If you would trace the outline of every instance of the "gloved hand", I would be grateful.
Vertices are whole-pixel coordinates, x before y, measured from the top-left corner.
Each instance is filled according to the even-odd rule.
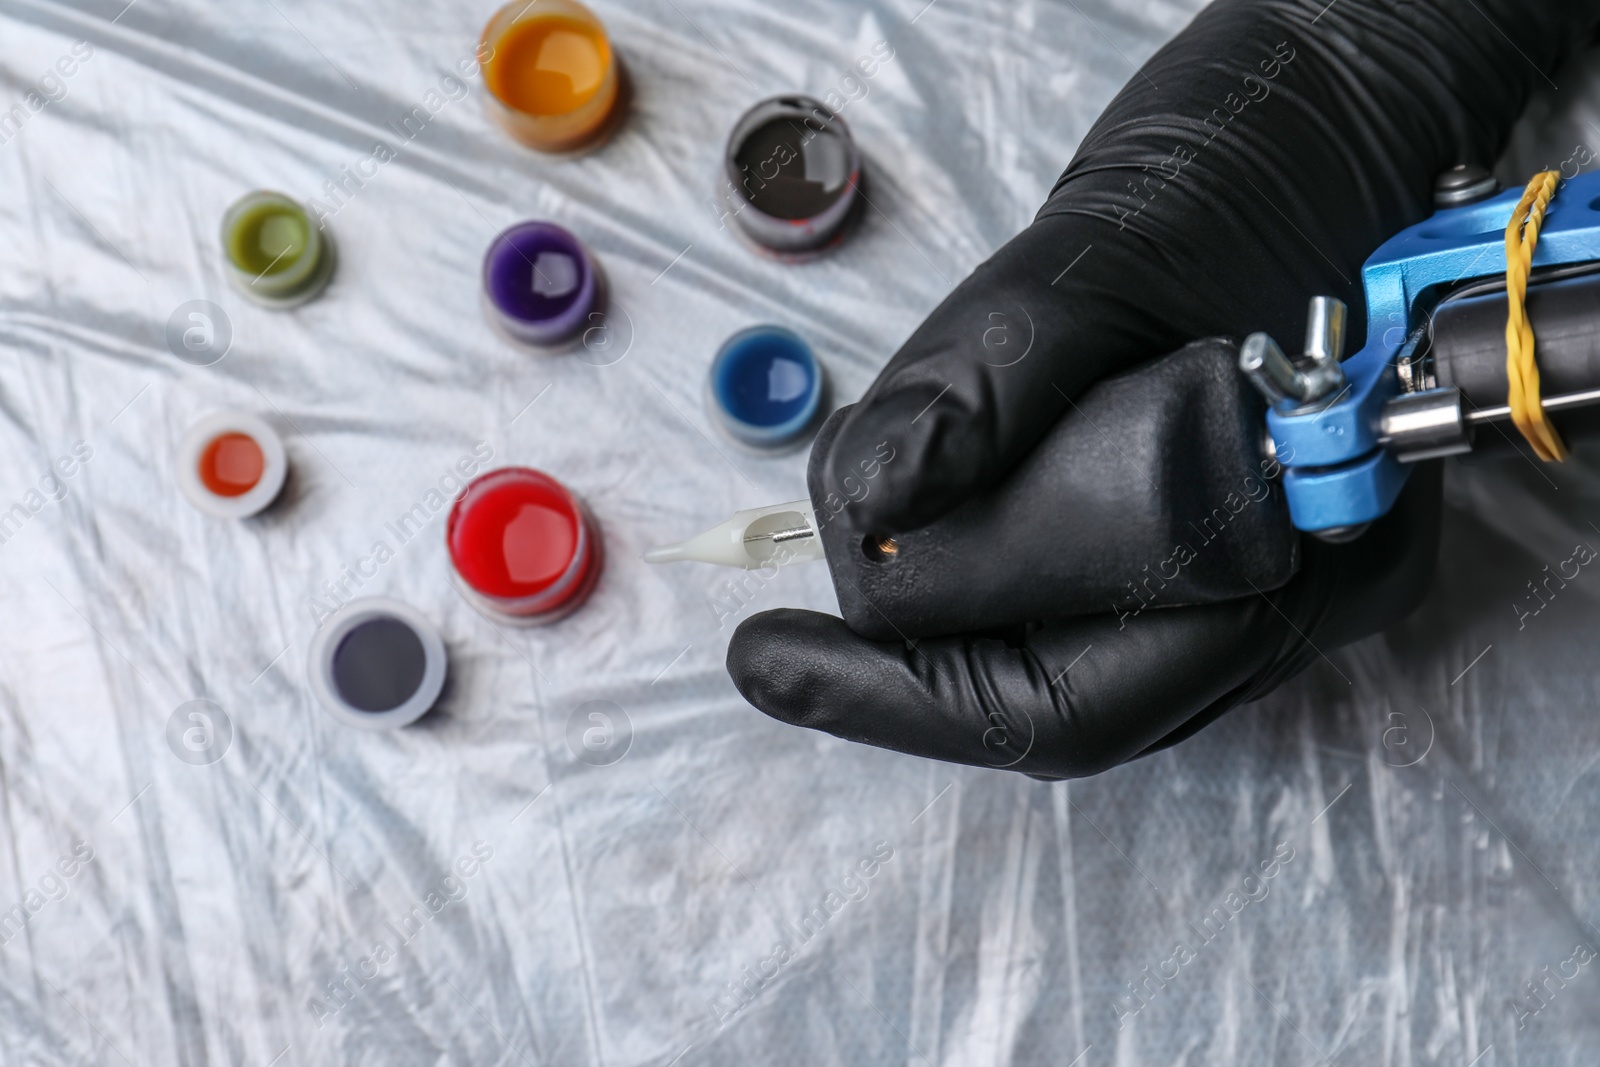
[[[845,420],[825,457],[840,484],[885,441],[895,453],[851,515],[855,525],[894,534],[923,526],[1002,478],[1090,383],[1202,337],[1263,329],[1284,340],[1300,337],[1307,297],[1335,294],[1351,305],[1349,351],[1359,350],[1365,329],[1359,266],[1386,237],[1430,214],[1434,177],[1456,163],[1492,164],[1528,97],[1573,46],[1593,38],[1597,6],[1560,0],[1333,0],[1217,0],[1143,67],[1093,126],[1034,223],[964,281],[912,336]],[[765,611],[737,628],[726,660],[735,683],[754,706],[780,720],[908,753],[1054,778],[1088,775],[1185,738],[1236,704],[1260,697],[1320,656],[1403,618],[1429,585],[1437,537],[1439,474],[1436,464],[1416,470],[1395,508],[1354,543],[1335,545],[1306,538],[1300,573],[1279,591],[1220,604],[1146,611],[1133,620],[1093,616],[919,642],[868,642],[832,616],[793,610]],[[983,345],[992,312],[1021,306],[1034,323],[1034,347],[1009,365]]]

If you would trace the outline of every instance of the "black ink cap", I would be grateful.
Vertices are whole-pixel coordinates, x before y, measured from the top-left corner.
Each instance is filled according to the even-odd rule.
[[[324,621],[312,641],[308,658],[308,679],[312,692],[331,717],[360,730],[390,730],[408,725],[427,713],[442,693],[448,667],[446,649],[437,628],[422,614],[405,603],[386,598],[362,598],[346,604]]]
[[[859,212],[863,166],[861,154],[845,121],[814,98],[795,95],[769,98],[753,106],[733,126],[725,152],[725,197],[728,215],[738,232],[758,245],[782,257],[807,258],[838,242]]]
[[[379,616],[359,624],[346,635],[334,651],[332,665],[333,680],[339,695],[352,707],[364,712],[385,712],[402,705],[416,693],[425,674],[426,659],[422,641],[410,626],[396,618]]]

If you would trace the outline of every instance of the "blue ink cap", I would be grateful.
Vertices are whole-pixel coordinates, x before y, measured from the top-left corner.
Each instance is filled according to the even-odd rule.
[[[825,372],[809,345],[793,331],[779,326],[757,326],[740,331],[726,341],[711,364],[707,386],[707,403],[716,424],[735,442],[759,450],[779,450],[798,442],[816,423],[825,390]]]

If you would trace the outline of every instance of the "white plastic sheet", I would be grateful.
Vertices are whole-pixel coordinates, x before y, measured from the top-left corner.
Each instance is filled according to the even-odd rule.
[[[0,934],[0,1062],[8,1064],[888,1064],[1587,1064],[1600,1032],[1595,674],[1600,579],[1585,569],[1533,616],[1526,586],[1600,538],[1600,482],[1586,463],[1453,470],[1440,581],[1423,611],[1166,754],[1070,786],[922,762],[775,725],[743,704],[721,668],[732,621],[769,605],[835,606],[822,569],[798,569],[735,593],[708,567],[645,568],[639,553],[749,507],[803,496],[803,455],[751,459],[718,439],[699,407],[702,373],[719,340],[754,321],[790,324],[813,342],[848,401],[950,286],[1029,219],[1103,103],[1199,4],[945,0],[597,2],[636,83],[635,109],[614,142],[578,161],[534,157],[488,124],[478,78],[459,76],[490,8],[436,0],[384,6],[300,0],[4,0],[0,29],[0,512],[9,513],[0,564],[0,907],[26,916]],[[608,564],[592,602],[557,627],[500,631],[467,608],[449,584],[440,519],[408,541],[388,526],[482,451],[557,474],[587,499],[605,530]],[[713,200],[722,133],[760,95],[838,91],[872,167],[872,210],[843,251],[803,268],[756,259],[723,227]],[[337,726],[308,697],[304,656],[320,610],[357,593],[399,596],[440,623],[453,671],[441,708],[406,732],[374,737]],[[578,354],[544,360],[506,349],[481,321],[479,258],[499,227],[529,216],[561,221],[598,251],[616,294],[611,332]],[[325,298],[291,314],[254,309],[223,283],[215,227],[231,200],[259,186],[322,202],[341,253]],[[294,470],[285,502],[259,521],[204,519],[178,497],[168,459],[190,421],[225,406],[259,412],[285,434]],[[1593,79],[1574,73],[1519,138],[1512,176],[1600,142]],[[168,320],[193,299],[221,305],[230,347],[208,367],[174,358]],[[212,734],[184,743],[193,700],[209,700]],[[852,70],[881,41],[895,54],[869,81]]]

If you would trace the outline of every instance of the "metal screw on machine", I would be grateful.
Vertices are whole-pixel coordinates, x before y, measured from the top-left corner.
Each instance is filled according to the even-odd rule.
[[[1337,298],[1318,296],[1310,301],[1304,350],[1301,360],[1292,361],[1265,332],[1249,334],[1240,349],[1238,367],[1274,408],[1286,413],[1314,406],[1331,396],[1335,400],[1347,383],[1339,362],[1343,353],[1347,306]]]
[[[1459,164],[1441,173],[1436,179],[1433,199],[1436,208],[1448,208],[1473,203],[1493,195],[1499,191],[1499,182],[1483,167],[1472,164]]]
[[[1336,368],[1343,354],[1347,308],[1343,302],[1334,297],[1313,297],[1309,303],[1305,339],[1305,356],[1317,366],[1331,366]]]

